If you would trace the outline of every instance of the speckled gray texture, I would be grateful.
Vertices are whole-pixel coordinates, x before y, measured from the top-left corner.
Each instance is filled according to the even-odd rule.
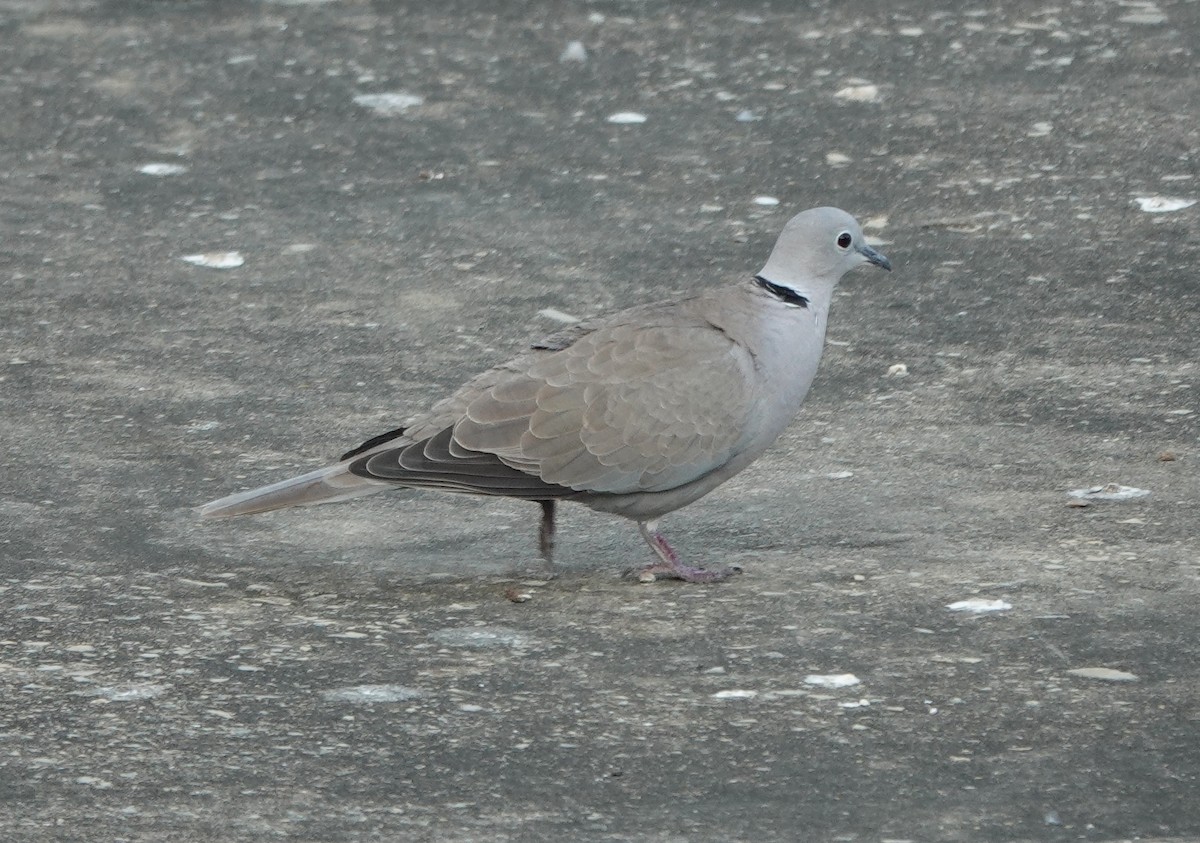
[[[1003,3],[703,3],[122,3],[0,2],[0,837],[7,841],[833,841],[1192,840],[1200,836],[1196,726],[1200,552],[1198,429],[1200,205],[1152,214],[1138,198],[1200,199],[1195,41],[1200,3]],[[759,265],[787,214],[819,203],[843,206],[867,222],[897,271],[848,277],[835,300],[827,356],[802,416],[759,464],[664,523],[693,562],[740,564],[746,573],[723,586],[640,585],[619,575],[645,554],[626,524],[576,507],[560,519],[560,578],[536,585],[536,506],[414,493],[214,525],[196,523],[191,505],[321,464],[562,322],[538,311],[586,316],[669,295]],[[1072,506],[1068,491],[1114,483],[1151,491],[1143,498]],[[237,250],[244,264],[227,270],[194,266],[184,256]],[[354,98],[387,92],[421,98],[385,115]],[[976,614],[945,608],[963,599],[1004,600],[1012,609]],[[804,683],[808,675],[854,674],[860,684],[834,689]],[[645,114],[645,123],[608,123],[620,111]],[[577,39],[587,61],[558,59]]]

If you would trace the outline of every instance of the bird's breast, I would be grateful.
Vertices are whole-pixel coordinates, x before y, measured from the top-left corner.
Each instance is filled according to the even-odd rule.
[[[761,339],[756,352],[756,362],[765,390],[792,407],[793,413],[806,394],[818,369],[823,349],[827,316],[823,309],[811,305],[807,308],[790,308],[781,314],[773,314],[763,322],[759,335]]]

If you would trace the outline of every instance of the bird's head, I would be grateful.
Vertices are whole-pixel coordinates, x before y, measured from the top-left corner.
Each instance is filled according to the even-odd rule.
[[[867,244],[860,225],[851,215],[837,208],[823,207],[807,210],[793,217],[784,227],[760,276],[776,284],[786,286],[801,293],[813,292],[822,287],[832,289],[845,273],[864,263],[869,263],[889,271],[892,267],[888,258]]]

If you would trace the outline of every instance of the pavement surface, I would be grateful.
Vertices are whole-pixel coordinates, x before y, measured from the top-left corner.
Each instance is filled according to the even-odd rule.
[[[1196,1],[965,4],[950,0],[845,3],[483,2],[112,2],[0,0],[0,838],[6,841],[1200,841],[1200,277],[1200,204],[1200,189]],[[741,564],[745,573],[725,585],[639,584],[621,574],[649,557],[630,523],[566,506],[557,578],[546,582],[536,554],[536,506],[416,492],[229,522],[198,524],[194,504],[320,465],[573,317],[675,295],[757,270],[788,215],[824,203],[858,214],[898,268],[848,277],[835,300],[827,359],[802,416],[759,464],[663,524],[691,561]],[[1151,493],[1069,507],[1069,491],[1115,483]],[[235,251],[243,265],[208,269],[183,257]],[[977,613],[946,608],[970,600],[1012,608]]]

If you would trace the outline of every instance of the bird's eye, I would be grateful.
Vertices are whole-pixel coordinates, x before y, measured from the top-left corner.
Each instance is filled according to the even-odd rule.
[[[838,235],[836,242],[839,248],[844,249],[848,249],[852,242],[852,235],[848,232],[843,232]]]

